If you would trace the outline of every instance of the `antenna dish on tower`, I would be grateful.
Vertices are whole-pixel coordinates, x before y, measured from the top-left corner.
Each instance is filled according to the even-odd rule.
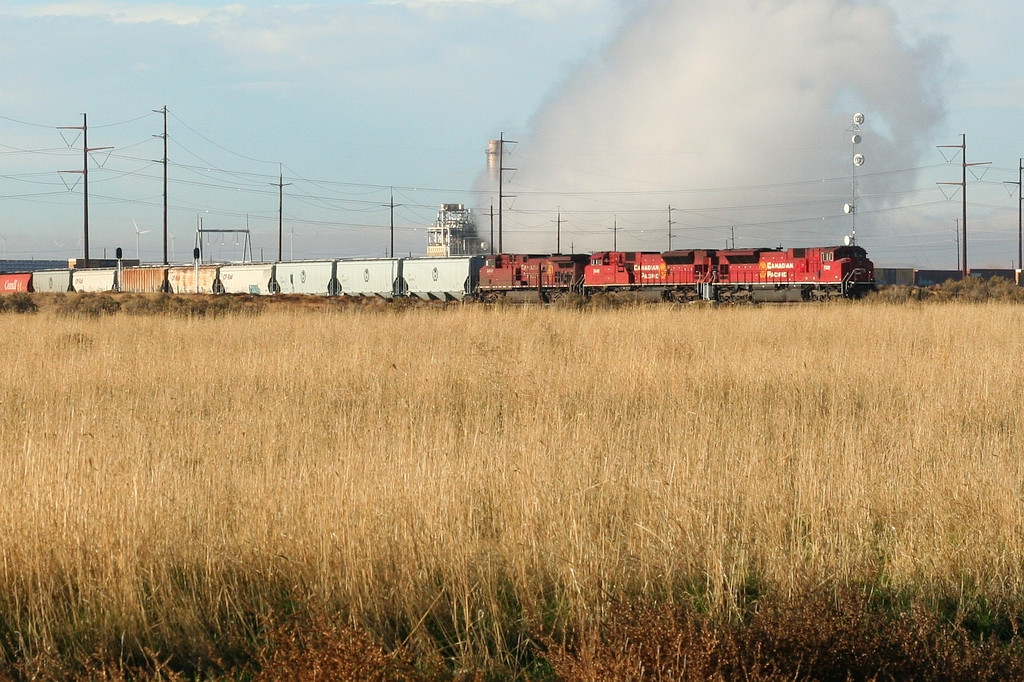
[[[854,134],[851,139],[851,140],[854,145],[858,144],[862,141],[862,137],[858,134]]]
[[[856,154],[853,158],[853,162],[855,166],[862,166],[865,161],[864,155],[860,154]]]
[[[843,208],[844,212],[844,213],[849,214],[853,213],[855,209],[854,205],[850,203],[846,203]]]
[[[848,235],[844,237],[844,243],[846,246],[850,246],[852,244],[852,240],[851,236]]]
[[[853,115],[853,123],[856,125],[860,125],[864,123],[865,119],[864,115],[859,112]]]

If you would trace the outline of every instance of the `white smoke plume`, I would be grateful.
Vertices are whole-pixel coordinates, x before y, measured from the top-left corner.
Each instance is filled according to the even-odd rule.
[[[599,56],[581,67],[536,114],[528,134],[503,152],[504,195],[504,250],[549,252],[556,248],[556,220],[561,217],[561,251],[589,251],[610,248],[660,250],[667,248],[670,216],[674,248],[738,246],[836,244],[854,228],[860,243],[880,238],[887,211],[913,191],[915,169],[925,149],[933,151],[933,131],[944,115],[936,79],[943,52],[938,42],[910,45],[901,39],[896,14],[882,2],[841,0],[666,0],[646,3]],[[863,111],[862,142],[853,149],[852,115]],[[858,197],[855,216],[844,215],[844,204]],[[864,154],[867,163],[854,171],[853,153]],[[497,193],[494,175],[487,190]]]

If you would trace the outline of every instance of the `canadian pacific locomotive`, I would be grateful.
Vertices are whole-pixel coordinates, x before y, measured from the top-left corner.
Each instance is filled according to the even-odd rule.
[[[676,301],[701,299],[714,300],[797,301],[842,297],[858,298],[874,288],[874,267],[863,248],[855,245],[846,246],[780,249],[679,250],[664,252],[600,252],[589,255],[528,255],[500,254],[487,257],[480,272],[477,294],[488,301],[505,295],[521,298],[538,297],[545,301],[569,292],[585,294],[603,291],[632,291],[651,298]]]
[[[851,245],[830,247],[705,250],[699,249],[650,252],[603,251],[591,254],[551,255],[498,254],[487,256],[363,259],[331,259],[274,263],[210,264],[63,269],[40,271],[29,274],[0,274],[0,288],[4,291],[98,291],[196,293],[299,294],[385,298],[412,297],[434,300],[496,300],[503,298],[548,302],[566,294],[586,296],[599,292],[632,292],[641,297],[671,301],[704,300],[797,301],[860,296],[874,287],[874,268],[863,247]]]

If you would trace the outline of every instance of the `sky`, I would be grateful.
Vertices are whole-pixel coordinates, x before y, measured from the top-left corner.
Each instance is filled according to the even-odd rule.
[[[882,267],[958,268],[964,190],[968,201],[968,254],[971,267],[1018,267],[1019,161],[1024,155],[1022,50],[1015,28],[1024,25],[1024,5],[1003,0],[973,4],[941,0],[386,0],[327,2],[124,2],[0,0],[0,258],[62,259],[83,256],[85,183],[88,179],[90,256],[112,257],[116,247],[149,263],[163,261],[163,132],[166,119],[169,260],[188,262],[201,225],[207,253],[222,260],[242,259],[247,229],[254,259],[294,259],[381,256],[425,253],[427,232],[441,203],[462,203],[473,210],[481,238],[510,251],[532,252],[829,245],[851,237]],[[487,170],[488,141],[503,138],[502,173]]]

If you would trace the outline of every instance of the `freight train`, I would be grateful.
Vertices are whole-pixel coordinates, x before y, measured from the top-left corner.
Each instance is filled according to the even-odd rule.
[[[291,294],[393,298],[414,297],[430,300],[530,300],[547,302],[568,294],[587,296],[600,292],[631,292],[641,297],[671,301],[700,300],[778,302],[860,297],[874,288],[874,268],[863,247],[847,245],[833,247],[738,249],[696,249],[661,252],[604,251],[590,254],[552,255],[507,254],[437,258],[334,259],[272,263],[210,264],[43,270],[38,272],[0,275],[0,288],[4,291],[117,291],[133,293],[236,293],[260,295]]]

